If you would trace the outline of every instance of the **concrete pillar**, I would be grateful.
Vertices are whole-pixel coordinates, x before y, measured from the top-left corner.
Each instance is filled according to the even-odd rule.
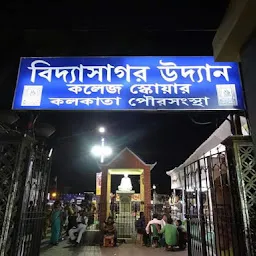
[[[251,126],[252,137],[255,147],[256,145],[256,75],[255,77],[256,71],[256,33],[254,33],[251,37],[249,41],[243,46],[240,52],[241,66],[241,71],[244,87],[246,99],[248,113],[250,128]],[[254,150],[256,153],[256,146]],[[256,14],[256,9],[255,12]]]
[[[256,0],[232,0],[213,41],[213,49],[215,60],[219,62],[224,61],[233,62],[241,62],[241,72],[243,85],[245,92],[245,98],[247,105],[248,114],[252,135],[252,140],[256,146],[256,116],[255,112],[256,108],[256,80],[255,76],[256,72],[256,15]]]

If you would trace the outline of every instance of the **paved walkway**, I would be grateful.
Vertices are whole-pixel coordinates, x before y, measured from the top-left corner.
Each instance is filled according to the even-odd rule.
[[[133,244],[123,244],[116,248],[101,248],[97,246],[88,246],[75,248],[71,246],[65,241],[54,247],[46,247],[41,251],[40,256],[137,256],[160,256],[164,255],[179,256],[187,256],[187,251],[179,252],[167,252],[162,248],[155,248],[157,249],[151,248],[143,247]]]

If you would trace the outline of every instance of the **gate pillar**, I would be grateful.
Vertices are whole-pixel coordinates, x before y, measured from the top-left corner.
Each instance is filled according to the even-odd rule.
[[[227,155],[231,189],[232,197],[234,220],[232,224],[236,232],[237,240],[232,242],[236,247],[234,250],[234,255],[247,255],[249,256],[256,255],[256,166],[254,148],[251,137],[249,136],[234,136],[230,137],[222,143],[226,146],[226,151]]]

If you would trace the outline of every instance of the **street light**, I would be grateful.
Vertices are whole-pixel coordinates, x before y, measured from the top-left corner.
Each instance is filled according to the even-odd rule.
[[[153,188],[154,191],[156,189],[156,185],[153,185],[152,189]]]
[[[104,132],[105,134],[106,129],[105,131],[105,127],[100,127],[99,130],[99,132],[103,134]]]
[[[108,146],[106,146],[103,144],[103,145],[99,146],[101,145],[96,145],[92,147],[91,153],[96,157],[100,157],[101,159],[101,163],[103,163],[105,157],[109,157],[112,153],[112,148]]]
[[[92,148],[91,152],[94,156],[99,157],[100,157],[100,162],[102,163],[104,162],[104,158],[110,156],[112,153],[112,149],[110,147],[106,146],[105,145],[105,140],[103,136],[103,134],[101,140],[101,145],[96,145]],[[104,134],[106,131],[105,127],[99,127],[98,131],[100,132],[98,133]]]

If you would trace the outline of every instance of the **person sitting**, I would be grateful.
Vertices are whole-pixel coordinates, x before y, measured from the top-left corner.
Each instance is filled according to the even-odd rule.
[[[167,221],[169,217],[167,214],[163,214],[161,221],[161,229],[165,228],[164,227],[167,223]],[[165,241],[164,234],[162,234],[162,236],[160,240],[160,244],[163,248],[165,245]]]
[[[67,237],[69,235],[69,231],[72,227],[76,225],[76,217],[72,207],[70,204],[71,203],[67,203],[65,208],[67,217],[66,224],[66,233]]]
[[[135,226],[137,233],[141,236],[142,236],[143,245],[147,245],[148,243],[148,237],[145,229],[146,225],[145,220],[144,212],[140,212],[140,217],[136,222]]]
[[[154,213],[153,215],[153,219],[150,221],[148,223],[146,227],[146,233],[149,234],[150,232],[150,227],[152,224],[156,224],[162,226],[162,221],[158,219],[158,215]]]
[[[151,246],[154,248],[158,247],[160,244],[160,236],[159,232],[160,234],[161,226],[158,224],[152,224],[150,225],[150,229],[151,233],[150,231]]]
[[[178,243],[179,249],[184,250],[186,248],[187,238],[187,234],[186,229],[183,225],[181,220],[177,220],[176,225],[177,225],[178,237]]]
[[[88,219],[85,216],[83,211],[80,211],[77,216],[75,225],[69,231],[69,235],[71,242],[74,242],[76,246],[77,245],[80,244],[82,237],[86,230],[87,226]],[[76,232],[78,234],[77,237],[75,236]]]
[[[173,220],[170,218],[168,218],[167,223],[161,230],[160,233],[163,234],[164,234],[166,249],[167,250],[173,250],[173,247],[177,245],[177,239],[178,233],[176,225],[174,225]]]
[[[117,235],[116,228],[115,226],[113,217],[109,216],[107,220],[107,221],[104,222],[103,229],[104,236],[109,236],[113,235],[114,239],[114,246],[118,245],[117,244]]]

